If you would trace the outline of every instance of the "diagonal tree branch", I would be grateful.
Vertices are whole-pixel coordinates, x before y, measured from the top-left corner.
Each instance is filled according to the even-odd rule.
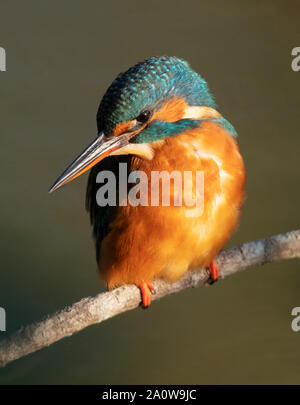
[[[8,363],[50,345],[63,338],[71,335],[89,326],[103,321],[126,311],[136,308],[140,303],[140,294],[138,288],[133,285],[126,285],[109,292],[101,293],[94,297],[85,298],[78,302],[44,318],[39,322],[23,327],[9,337],[0,341],[0,366],[4,366]],[[300,229],[290,232],[251,242],[223,251],[218,255],[217,260],[222,278],[250,267],[284,259],[300,258]],[[209,276],[208,270],[201,270],[189,272],[176,283],[170,284],[158,279],[154,284],[156,291],[153,300],[159,299],[167,295],[178,292],[186,288],[205,284]]]

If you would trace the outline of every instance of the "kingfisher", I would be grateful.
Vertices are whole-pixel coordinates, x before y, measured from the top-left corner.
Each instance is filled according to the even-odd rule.
[[[211,284],[219,278],[219,270],[215,258],[237,227],[244,199],[245,177],[245,166],[236,140],[237,133],[231,123],[218,112],[214,99],[204,78],[191,68],[187,62],[177,57],[160,56],[149,58],[135,65],[117,76],[104,95],[100,103],[97,114],[98,135],[53,184],[49,192],[56,190],[90,169],[86,195],[86,207],[89,212],[95,241],[97,262],[100,274],[109,290],[127,284],[134,284],[140,289],[142,306],[147,307],[151,304],[151,294],[155,292],[153,285],[154,279],[162,279],[171,283],[182,277],[186,272],[201,268],[209,268]],[[174,172],[183,174],[187,171],[203,173],[203,209],[186,204],[164,206],[161,202],[154,206],[144,203],[132,205],[123,203],[102,205],[97,203],[98,184],[97,175],[108,171],[116,175],[116,190],[122,185],[119,170],[120,164],[126,164],[127,174],[142,172],[150,178],[154,171],[170,173]],[[189,184],[191,195],[197,194],[195,175]],[[178,191],[174,185],[170,187],[173,200]]]

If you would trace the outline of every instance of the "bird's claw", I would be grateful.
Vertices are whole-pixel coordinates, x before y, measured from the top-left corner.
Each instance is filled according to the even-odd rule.
[[[142,300],[142,304],[143,308],[148,308],[151,303],[151,293],[154,294],[156,293],[152,283],[148,282],[141,282],[138,286],[141,292]]]
[[[210,275],[207,281],[206,280],[206,285],[211,285],[218,281],[219,277],[219,269],[217,264],[215,260],[212,260],[209,267]]]

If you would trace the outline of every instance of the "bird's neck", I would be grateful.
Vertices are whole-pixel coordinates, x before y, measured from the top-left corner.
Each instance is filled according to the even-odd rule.
[[[176,121],[172,122],[157,119],[149,125],[139,134],[135,138],[135,142],[128,145],[113,154],[129,154],[134,155],[146,160],[152,160],[155,154],[155,149],[160,146],[167,139],[181,134],[188,130],[200,128],[204,122],[211,121],[215,123],[227,131],[231,135],[236,138],[237,134],[234,128],[218,111],[213,108],[204,106],[187,106],[181,118]]]

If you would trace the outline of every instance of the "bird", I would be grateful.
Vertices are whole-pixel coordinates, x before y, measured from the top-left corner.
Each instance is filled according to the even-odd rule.
[[[86,194],[86,207],[89,212],[95,243],[98,268],[103,281],[110,290],[126,284],[135,284],[141,291],[141,304],[145,309],[151,304],[151,294],[155,294],[154,281],[161,278],[169,283],[175,282],[187,272],[202,268],[209,269],[209,285],[219,279],[219,269],[215,258],[238,226],[245,197],[246,169],[237,141],[237,133],[234,127],[219,111],[205,79],[184,60],[174,56],[155,56],[138,63],[118,75],[106,91],[99,105],[97,116],[98,135],[89,145],[67,168],[48,191],[53,192],[90,169]],[[122,181],[118,171],[122,163],[128,176],[137,172],[144,172],[149,178],[153,172],[180,173],[184,176],[186,171],[203,173],[203,207],[194,208],[184,202],[181,206],[157,204],[152,206],[147,199],[136,205],[124,204],[124,199],[115,204],[99,205],[96,197],[99,190],[98,174],[109,172],[115,174],[117,195]],[[191,196],[197,195],[195,175],[189,185]],[[182,188],[173,186],[169,187],[172,201]],[[129,191],[138,183],[137,179],[130,184]],[[150,193],[150,182],[146,187]],[[198,210],[200,215],[193,215]]]

